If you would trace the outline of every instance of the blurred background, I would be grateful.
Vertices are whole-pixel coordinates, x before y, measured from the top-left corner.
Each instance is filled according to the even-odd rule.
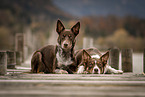
[[[8,50],[23,51],[25,60],[28,56],[30,54],[37,49],[48,44],[56,44],[57,35],[56,30],[56,22],[58,18],[62,21],[66,28],[71,28],[77,21],[81,21],[81,28],[80,33],[77,37],[77,43],[75,47],[76,49],[92,47],[96,47],[100,50],[104,50],[105,51],[109,48],[113,47],[124,48],[133,48],[133,52],[142,52],[145,47],[145,0],[1,0],[0,7],[0,50]]]

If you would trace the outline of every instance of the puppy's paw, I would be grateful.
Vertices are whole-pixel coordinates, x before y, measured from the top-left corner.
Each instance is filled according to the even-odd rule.
[[[86,71],[84,71],[83,74],[88,74],[88,72]]]
[[[116,74],[123,74],[123,71],[121,70],[117,70],[112,73]]]
[[[84,72],[84,66],[79,66],[77,73],[78,74],[80,74]]]
[[[67,74],[69,73],[65,70],[61,70],[60,73],[63,74]]]
[[[118,70],[118,74],[123,74],[123,71],[122,70]]]

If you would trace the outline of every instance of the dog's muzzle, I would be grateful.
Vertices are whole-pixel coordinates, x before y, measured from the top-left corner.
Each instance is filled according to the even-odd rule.
[[[63,49],[67,49],[71,48],[72,44],[69,40],[64,40],[62,43],[62,47]]]
[[[68,46],[67,42],[66,44],[65,42],[64,47],[67,48]]]

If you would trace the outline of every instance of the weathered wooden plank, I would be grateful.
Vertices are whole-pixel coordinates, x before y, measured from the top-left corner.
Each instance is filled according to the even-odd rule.
[[[74,79],[85,80],[117,80],[115,81],[122,80],[135,80],[135,81],[139,80],[143,80],[145,79],[145,75],[143,74],[126,73],[122,74],[34,74],[22,73],[18,73],[23,71],[24,73],[25,71],[29,72],[29,69],[28,71],[26,70],[18,70],[8,69],[11,73],[1,77],[0,76],[0,80],[1,78],[6,79],[11,79],[9,78],[14,79],[33,79],[31,80],[35,79],[42,80],[40,79],[45,80],[43,79],[47,80],[51,79],[55,80],[56,79],[72,80],[70,79],[76,80]]]
[[[122,57],[122,70],[125,72],[132,72],[133,71],[132,62],[132,57],[133,49],[122,49],[122,53],[121,51]]]
[[[27,92],[26,90],[27,93],[19,94],[22,92],[15,94],[11,94],[1,95],[1,97],[143,97],[145,96],[144,93],[140,93],[139,91],[139,93],[129,92],[130,93],[122,92],[117,93],[115,92],[108,92],[110,93],[102,92],[90,93],[86,93],[84,90],[82,93],[71,92],[73,93],[69,92],[64,92],[66,93],[60,92],[61,93],[57,92],[48,92],[50,91],[44,92],[44,91],[39,94],[38,95],[38,91],[33,91],[32,93],[28,93],[31,91]],[[34,93],[35,92],[37,93]]]
[[[120,91],[122,92],[111,91],[113,92],[99,91],[94,92],[90,91],[80,91],[82,92],[78,91],[64,91],[66,92],[58,91],[54,91],[38,90],[32,90],[34,91],[30,90],[32,91],[24,90],[18,92],[16,91],[11,90],[13,91],[11,91],[8,93],[9,92],[4,92],[4,91],[0,94],[2,95],[3,93],[4,97],[23,97],[23,95],[27,95],[25,97],[27,96],[32,97],[36,96],[37,97],[52,96],[57,97],[55,96],[60,97],[67,97],[71,96],[72,97],[72,96],[77,97],[87,97],[92,96],[90,97],[94,96],[93,97],[97,96],[101,97],[99,96],[103,97],[101,96],[106,97],[106,96],[109,97],[107,96],[114,97],[127,97],[125,96],[130,97],[144,97],[145,95],[145,93],[143,92],[133,92],[131,91],[127,92],[123,91],[125,92]]]
[[[64,85],[62,86],[68,85],[66,86],[79,85],[77,86],[82,85],[97,86],[113,86],[111,85],[118,86],[145,86],[145,81],[93,81],[89,80],[91,81],[77,80],[0,80],[0,85],[3,85],[4,83],[8,84],[12,84],[16,85],[19,84],[17,85],[21,84],[25,85],[26,84],[36,84],[38,83],[46,85]]]
[[[22,95],[33,97],[35,95],[39,96],[37,97],[44,96],[57,96],[61,97],[68,96],[82,97],[87,96],[108,96],[106,97],[111,96],[111,97],[114,96],[118,97],[120,96],[122,97],[127,96],[131,97],[136,96],[145,96],[145,91],[144,93],[145,87],[140,87],[134,86],[128,87],[130,86],[100,86],[102,87],[94,86],[59,86],[61,85],[53,86],[49,86],[41,84],[37,84],[29,86],[29,87],[22,84],[19,85],[22,87],[15,87],[9,86],[8,88],[0,89],[0,96],[3,95],[6,97],[7,96],[11,96],[20,97],[18,96]],[[20,96],[22,97],[24,96]]]
[[[143,71],[145,74],[145,47],[144,49],[143,60]]]
[[[119,54],[120,52],[118,48],[113,48],[115,49],[111,49],[109,53],[109,65],[114,68],[117,69],[119,69]]]
[[[144,97],[145,95],[145,75],[143,74],[126,73],[122,74],[36,74],[18,73],[20,72],[24,72],[30,70],[30,68],[19,68],[15,69],[8,69],[9,74],[8,74],[4,76],[0,76],[0,87],[4,87],[0,89],[0,97],[52,97],[91,97],[104,97],[108,96],[113,97],[134,97],[132,96]]]
[[[34,77],[67,77],[65,78],[72,77],[145,77],[145,75],[143,74],[137,74],[131,73],[117,74],[31,74],[27,73],[23,72],[25,73],[15,73],[5,75],[7,76],[19,76]],[[11,70],[12,72],[12,69],[8,69]]]
[[[145,81],[145,77],[139,76],[137,76],[133,75],[135,76],[119,75],[95,75],[93,76],[89,75],[91,76],[85,75],[77,75],[77,73],[74,77],[74,75],[67,75],[69,76],[65,75],[65,76],[60,74],[60,76],[55,76],[58,74],[54,75],[56,74],[49,74],[51,75],[47,74],[48,75],[42,74],[38,74],[40,75],[34,74],[36,75],[32,74],[33,75],[29,74],[22,74],[18,75],[17,73],[17,75],[11,74],[10,76],[8,75],[9,76],[4,76],[0,78],[1,79],[9,79],[14,80],[12,79],[17,80],[84,80],[99,81],[105,81],[103,80],[108,81]]]
[[[6,51],[0,51],[0,75],[4,75],[7,74],[7,56]]]
[[[21,65],[22,61],[22,53],[17,51],[16,52],[16,65]]]
[[[13,51],[7,51],[7,68],[10,69],[14,69],[16,64],[16,53]]]

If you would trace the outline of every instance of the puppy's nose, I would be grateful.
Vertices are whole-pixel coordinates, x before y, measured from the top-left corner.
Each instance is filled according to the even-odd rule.
[[[94,72],[97,73],[98,73],[98,69],[94,69]]]
[[[64,44],[65,47],[69,46],[67,45],[69,44]]]
[[[95,72],[98,72],[98,69],[94,69]]]

